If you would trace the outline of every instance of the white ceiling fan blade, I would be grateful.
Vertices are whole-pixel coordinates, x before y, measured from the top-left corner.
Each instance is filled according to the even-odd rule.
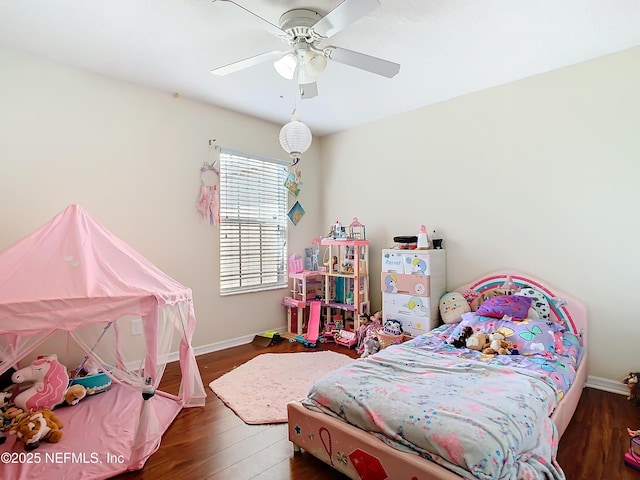
[[[389,78],[393,77],[399,72],[400,64],[392,62],[376,57],[338,47],[327,47],[325,50],[326,54],[330,59],[343,64],[358,68]]]
[[[216,1],[230,3],[240,8],[262,22],[264,28],[274,35],[285,39],[288,38],[288,34],[283,30],[279,27],[275,25],[235,2],[231,0],[211,0],[214,4]]]
[[[327,38],[332,36],[344,29],[352,23],[366,15],[380,6],[381,4],[379,0],[345,0],[331,11],[323,18],[316,23],[311,29],[313,33],[320,37]]]
[[[299,84],[300,99],[309,99],[317,96],[318,94],[317,83],[313,82],[314,83]]]
[[[270,51],[264,53],[219,67],[211,70],[212,75],[223,76],[269,61],[274,61],[288,52],[276,51]]]

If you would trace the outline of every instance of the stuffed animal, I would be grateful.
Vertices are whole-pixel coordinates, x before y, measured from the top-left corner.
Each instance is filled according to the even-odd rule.
[[[472,350],[480,351],[484,351],[489,343],[489,339],[488,335],[482,332],[474,332],[470,337],[466,339],[465,346]]]
[[[462,348],[466,346],[466,341],[473,333],[473,329],[469,326],[464,326],[458,338],[454,339],[451,343],[455,348]]]
[[[501,333],[496,331],[489,334],[489,342],[487,347],[483,349],[483,353],[487,354],[491,354],[510,355],[513,348],[513,344],[505,339],[504,335]]]
[[[14,406],[6,408],[3,413],[3,421],[2,430],[7,431],[17,424],[24,414],[24,410]]]
[[[14,404],[25,411],[33,411],[45,408],[52,408],[60,404],[64,401],[64,395],[68,385],[68,376],[66,367],[58,362],[56,354],[44,356],[38,358],[29,366],[16,371],[12,376],[12,381],[17,384],[30,381],[34,384],[17,395],[14,400]]]
[[[55,414],[49,409],[42,409],[23,416],[19,422],[11,429],[11,433],[15,434],[19,440],[23,441],[25,450],[33,450],[39,447],[40,442],[46,440],[52,443],[56,443],[60,441],[63,435],[61,431],[63,424]]]
[[[64,396],[64,400],[66,404],[72,406],[77,404],[81,400],[86,397],[88,393],[87,389],[83,385],[77,384],[72,384],[66,391]]]
[[[364,346],[364,350],[360,358],[364,358],[370,355],[372,355],[378,352],[380,348],[379,340],[375,337],[372,336],[365,339]]]
[[[393,319],[388,319],[385,323],[383,329],[384,332],[391,335],[400,335],[403,333],[402,324],[399,320]]]
[[[439,308],[442,320],[445,324],[456,323],[461,321],[463,314],[471,311],[470,305],[461,293],[457,292],[448,292],[442,296],[439,302]]]

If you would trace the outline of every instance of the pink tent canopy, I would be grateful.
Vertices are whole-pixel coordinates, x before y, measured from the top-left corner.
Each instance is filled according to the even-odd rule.
[[[116,312],[144,315],[155,305],[174,304],[180,302],[192,302],[191,290],[171,278],[92,218],[80,206],[73,204],[42,227],[0,254],[0,332],[17,334],[40,331],[50,328],[72,330],[81,324],[111,320]],[[20,321],[23,316],[30,321]]]
[[[141,468],[147,459],[159,446],[162,435],[182,407],[204,406],[206,395],[191,343],[195,327],[195,317],[191,290],[168,276],[132,248],[93,219],[79,205],[71,205],[45,225],[0,254],[0,374],[16,364],[28,362],[27,355],[57,353],[40,351],[46,339],[56,332],[64,332],[114,381],[111,389],[73,407],[60,408],[59,414],[65,424],[63,442],[39,447],[70,453],[110,452],[125,460],[121,463],[98,462],[95,466],[79,465],[77,469],[63,464],[54,466],[65,470],[65,478],[107,478],[123,471]],[[172,359],[179,359],[182,377],[178,394],[169,394],[158,389],[165,366]],[[45,473],[51,477],[53,465],[4,465],[10,478],[37,478]],[[11,435],[0,451],[20,449]],[[132,321],[142,322],[141,336],[133,336]],[[122,413],[114,416],[108,414],[114,411]],[[149,397],[149,388],[156,393]]]

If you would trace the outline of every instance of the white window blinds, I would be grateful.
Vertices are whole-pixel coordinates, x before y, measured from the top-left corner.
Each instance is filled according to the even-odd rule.
[[[223,149],[220,156],[220,294],[238,293],[284,287],[287,283],[286,261],[287,257],[287,190],[284,184],[287,173],[285,162],[253,156]]]

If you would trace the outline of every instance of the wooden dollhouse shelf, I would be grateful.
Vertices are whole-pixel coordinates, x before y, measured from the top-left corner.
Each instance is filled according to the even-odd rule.
[[[339,322],[343,325],[349,325],[349,329],[358,332],[360,313],[369,312],[369,277],[368,272],[369,250],[369,242],[365,240],[323,238],[319,243],[326,251],[322,258],[329,261],[328,266],[325,262],[326,269],[309,271],[306,270],[288,274],[291,284],[291,294],[281,303],[288,308],[288,327],[289,333],[303,334],[308,320],[309,306],[312,301],[320,300],[323,310],[321,320],[326,325]]]
[[[326,306],[343,310],[351,311],[355,311],[355,306],[350,304],[346,304],[334,302],[329,301],[331,302],[323,302],[323,306]]]

